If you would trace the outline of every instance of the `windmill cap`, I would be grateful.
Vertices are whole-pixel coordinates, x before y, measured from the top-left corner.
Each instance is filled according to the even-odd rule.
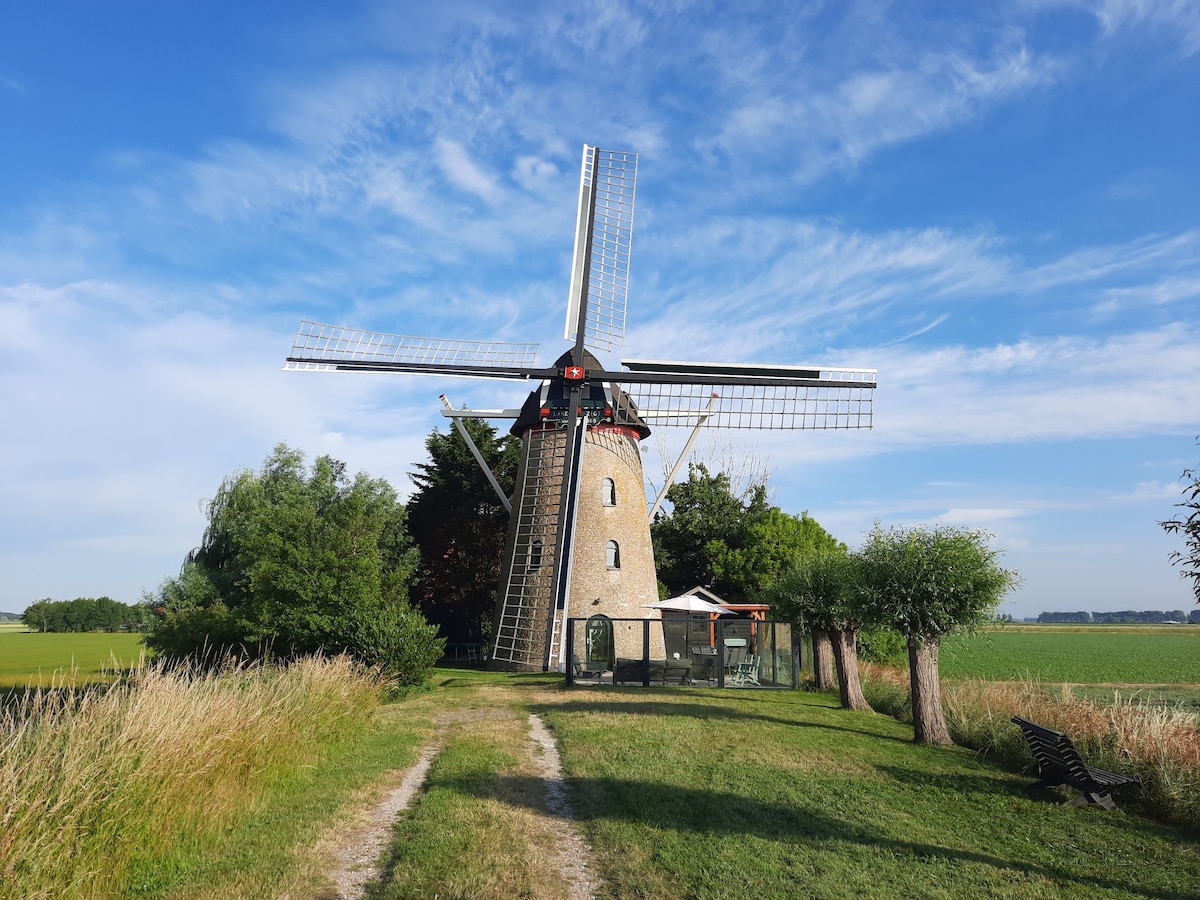
[[[650,435],[650,429],[639,415],[633,399],[616,385],[608,382],[588,381],[582,403],[591,408],[611,411],[612,423],[634,429],[641,441]],[[565,379],[560,376],[546,381],[537,389],[531,392],[522,405],[520,414],[510,429],[510,433],[519,437],[532,428],[547,422],[542,410],[549,408],[561,409],[567,405],[569,388]],[[573,348],[561,355],[553,365],[560,371],[571,365],[582,365],[586,372],[603,371],[602,365],[594,355],[585,349],[582,354],[582,361],[577,363]]]

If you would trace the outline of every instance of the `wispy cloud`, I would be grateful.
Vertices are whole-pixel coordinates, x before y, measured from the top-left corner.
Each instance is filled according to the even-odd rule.
[[[888,423],[888,442],[1000,443],[1036,440],[1061,440],[1132,434],[1148,430],[1185,432],[1195,427],[1200,403],[1200,333],[1193,327],[1179,325],[1151,331],[1118,335],[1102,340],[1060,336],[986,348],[943,348],[929,352],[908,353],[896,348],[878,350],[879,369],[887,373],[880,386],[878,424]]]
[[[1100,24],[1105,36],[1111,38],[1131,30],[1140,29],[1151,30],[1169,38],[1176,40],[1184,53],[1191,54],[1200,51],[1200,10],[1191,0],[1092,0],[1088,2],[1068,4],[1081,6],[1091,12]]]

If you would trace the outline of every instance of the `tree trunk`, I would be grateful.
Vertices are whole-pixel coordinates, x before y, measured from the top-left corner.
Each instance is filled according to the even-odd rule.
[[[914,734],[914,742],[937,745],[953,745],[945,720],[940,695],[940,681],[938,660],[939,644],[938,639],[924,639],[913,636],[908,639]]]
[[[856,642],[856,631],[852,629],[836,629],[829,632],[837,671],[840,697],[843,708],[858,710],[870,710],[871,708],[862,693],[858,665]]]
[[[827,632],[814,629],[811,636],[813,656],[813,667],[815,687],[817,691],[827,691],[832,690],[834,683],[832,654],[830,637]]]

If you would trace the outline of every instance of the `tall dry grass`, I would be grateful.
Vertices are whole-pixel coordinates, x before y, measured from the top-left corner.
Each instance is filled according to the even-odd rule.
[[[353,737],[369,724],[381,693],[377,679],[345,658],[312,657],[282,667],[240,666],[213,673],[148,666],[127,683],[91,690],[68,685],[32,693],[0,716],[0,898],[112,897],[126,894],[137,872],[180,845],[200,842],[254,807],[274,779],[291,777],[315,763],[326,745]]]
[[[1114,691],[1111,702],[1101,703],[1072,696],[1069,685],[1050,687],[1033,680],[1005,683],[971,679],[942,682],[942,700],[948,726],[955,743],[994,755],[998,759],[1025,769],[1035,764],[1020,730],[1009,721],[1015,714],[1068,734],[1089,765],[1140,777],[1141,790],[1126,789],[1119,802],[1159,820],[1200,832],[1200,718],[1188,709],[1147,702],[1138,695]],[[875,709],[902,717],[909,711],[907,675],[892,669],[867,665],[864,672],[864,691]]]

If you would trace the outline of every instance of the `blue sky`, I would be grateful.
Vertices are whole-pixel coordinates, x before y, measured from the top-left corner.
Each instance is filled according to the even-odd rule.
[[[334,456],[406,490],[445,390],[456,405],[516,406],[524,389],[495,382],[281,372],[300,318],[412,335],[540,342],[545,362],[560,355],[582,144],[640,152],[627,340],[618,358],[665,358],[878,367],[874,430],[746,436],[736,450],[770,462],[774,502],[793,514],[805,510],[852,546],[876,518],[886,525],[942,522],[987,528],[1025,583],[1002,608],[1020,618],[1050,609],[1190,608],[1194,598],[1166,558],[1180,544],[1156,527],[1180,498],[1179,472],[1200,459],[1200,7],[1188,0],[1075,0],[987,4],[586,2],[341,3],[53,2],[0,6],[0,396],[5,420],[0,452],[0,610],[20,611],[36,598],[109,595],[129,603],[176,571],[205,526],[200,504],[229,472],[258,465],[276,442]]]

